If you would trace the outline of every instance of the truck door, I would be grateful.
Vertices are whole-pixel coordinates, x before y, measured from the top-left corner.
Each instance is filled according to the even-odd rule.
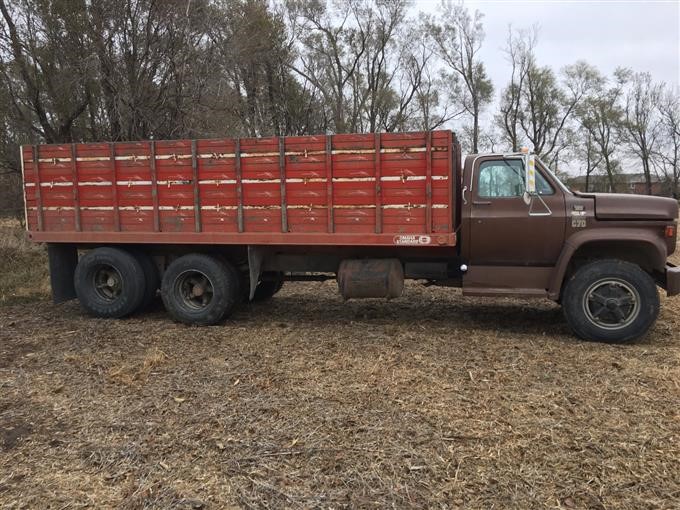
[[[538,196],[532,197],[530,206],[524,200],[524,168],[522,157],[485,156],[476,158],[472,164],[466,165],[465,180],[468,188],[463,207],[468,230],[466,254],[469,264],[477,266],[551,266],[556,263],[563,245],[565,233],[565,193],[544,169],[537,165],[536,180]]]

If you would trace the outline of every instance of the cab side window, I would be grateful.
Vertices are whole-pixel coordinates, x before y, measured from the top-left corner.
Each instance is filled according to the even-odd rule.
[[[478,181],[478,196],[487,198],[502,197],[516,197],[521,196],[524,192],[524,172],[521,160],[499,160],[497,161],[488,161],[484,162],[480,165]]]
[[[521,160],[515,159],[513,160],[507,160],[487,161],[482,163],[479,168],[478,187],[478,196],[486,198],[500,198],[517,197],[522,196],[525,190],[524,177],[524,168]],[[545,179],[541,173],[536,171],[536,188],[539,195],[551,195],[555,193],[549,182]]]

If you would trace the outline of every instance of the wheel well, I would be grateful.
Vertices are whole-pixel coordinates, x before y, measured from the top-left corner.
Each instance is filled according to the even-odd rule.
[[[643,241],[593,241],[580,246],[574,253],[571,258],[564,277],[564,282],[576,271],[584,265],[595,260],[606,259],[614,259],[621,260],[635,264],[651,275],[656,271],[663,271],[665,261],[654,245]]]

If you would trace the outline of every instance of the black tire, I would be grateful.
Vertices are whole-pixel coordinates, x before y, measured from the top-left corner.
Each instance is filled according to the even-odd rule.
[[[654,280],[637,265],[613,259],[593,262],[578,269],[566,283],[562,298],[562,306],[567,323],[577,336],[586,340],[614,343],[626,343],[644,336],[653,325],[659,313],[659,296]]]
[[[157,297],[157,292],[160,287],[160,278],[159,271],[151,256],[144,252],[135,250],[132,253],[139,262],[143,270],[145,278],[145,284],[144,295],[139,310],[143,310],[149,307]]]
[[[284,284],[283,280],[267,280],[263,281],[260,281],[257,286],[253,297],[252,302],[260,302],[265,301],[272,298],[274,295],[280,291]]]
[[[166,309],[174,319],[182,323],[202,326],[215,324],[219,322],[233,311],[238,302],[240,294],[240,280],[239,273],[231,264],[216,257],[202,254],[188,254],[173,261],[163,275],[161,286],[161,295]]]
[[[92,316],[103,318],[118,318],[126,316],[138,309],[142,302],[146,286],[146,282],[143,269],[138,260],[129,252],[117,248],[101,247],[88,252],[79,259],[74,276],[74,284],[77,296],[83,309]]]

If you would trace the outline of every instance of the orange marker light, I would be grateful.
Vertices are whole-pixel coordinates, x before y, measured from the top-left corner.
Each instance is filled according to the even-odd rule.
[[[667,238],[671,238],[675,236],[676,230],[676,229],[675,225],[667,225],[665,229],[665,235]]]

